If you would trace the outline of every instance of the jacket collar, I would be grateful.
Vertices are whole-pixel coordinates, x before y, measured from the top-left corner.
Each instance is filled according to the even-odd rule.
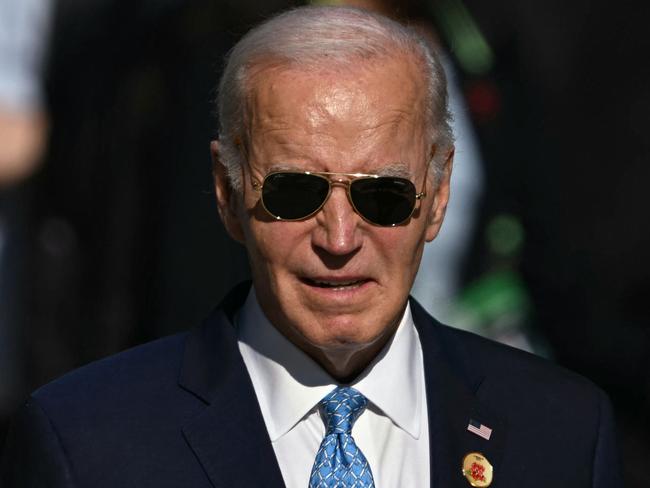
[[[235,288],[215,311],[201,326],[190,333],[187,340],[179,380],[179,386],[198,397],[207,407],[183,426],[183,435],[215,488],[226,488],[246,486],[285,487],[255,394],[252,383],[238,349],[236,332],[232,322],[234,314],[244,301],[250,285],[246,284]],[[248,461],[248,467],[242,460]]]
[[[447,332],[446,328],[431,318],[415,300],[411,299],[411,304],[414,321],[419,334],[423,352],[429,423],[431,487],[468,488],[469,484],[462,474],[462,463],[465,456],[473,452],[482,454],[494,467],[494,480],[498,480],[500,463],[505,445],[506,433],[506,423],[500,414],[491,410],[482,400],[483,393],[489,390],[490,379],[485,377],[474,364],[473,358]],[[467,430],[470,418],[492,429],[489,441]]]

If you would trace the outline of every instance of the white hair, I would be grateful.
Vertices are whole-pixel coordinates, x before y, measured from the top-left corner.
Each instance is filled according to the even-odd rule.
[[[380,15],[351,7],[309,6],[287,11],[269,19],[248,32],[231,50],[219,85],[216,103],[219,124],[220,160],[226,167],[231,186],[236,192],[242,189],[241,175],[242,151],[238,146],[245,133],[245,115],[249,81],[252,68],[268,65],[285,65],[307,70],[328,67],[344,67],[357,64],[361,61],[385,57],[410,56],[421,69],[427,88],[425,113],[431,142],[438,146],[437,156],[432,163],[434,176],[439,174],[446,150],[454,143],[450,123],[445,74],[438,58],[426,41],[412,29]]]

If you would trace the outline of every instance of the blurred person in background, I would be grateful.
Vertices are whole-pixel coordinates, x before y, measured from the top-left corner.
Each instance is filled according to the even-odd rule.
[[[20,389],[23,373],[20,343],[20,318],[24,313],[23,304],[25,227],[26,208],[21,183],[33,174],[42,160],[47,138],[47,113],[44,90],[45,61],[51,21],[52,5],[51,0],[3,0],[0,4],[0,438],[2,433],[2,420],[15,406],[21,396]]]
[[[41,161],[45,145],[47,127],[44,98],[44,77],[46,47],[49,40],[52,6],[51,0],[4,0],[0,6],[0,188],[5,188],[9,185],[18,183],[33,173],[37,165]]]

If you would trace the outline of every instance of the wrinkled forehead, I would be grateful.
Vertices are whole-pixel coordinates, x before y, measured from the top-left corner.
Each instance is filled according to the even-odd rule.
[[[335,137],[340,144],[353,143],[367,137],[398,138],[400,132],[407,132],[417,137],[426,131],[427,120],[426,113],[427,94],[425,81],[420,68],[408,57],[391,57],[348,64],[318,65],[305,67],[288,64],[271,63],[257,68],[251,72],[246,100],[245,122],[247,139],[292,136],[317,136],[324,144],[333,143],[327,139]]]

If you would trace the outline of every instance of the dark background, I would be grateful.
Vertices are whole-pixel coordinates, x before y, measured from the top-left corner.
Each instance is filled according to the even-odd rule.
[[[13,389],[0,408],[0,439],[10,415],[30,391],[73,368],[156,337],[186,329],[201,320],[232,285],[248,276],[245,251],[226,237],[215,210],[208,145],[216,132],[211,105],[224,54],[247,28],[290,3],[281,1],[143,0],[129,2],[60,0],[56,7],[45,82],[51,126],[50,143],[42,169],[26,181],[0,193],[0,203],[13,232],[7,265],[16,279],[4,309],[14,330],[16,364],[12,373]],[[449,0],[425,2],[383,2],[395,16],[432,24],[457,64],[482,150],[487,182],[479,227],[463,278],[468,284],[501,262],[489,251],[483,230],[493,216],[506,213],[518,218],[527,236],[519,255],[507,263],[521,273],[533,304],[528,323],[530,333],[544,338],[555,361],[592,379],[609,393],[617,412],[628,487],[647,486],[643,468],[650,453],[650,350],[648,298],[650,294],[650,233],[648,223],[650,73],[647,5],[597,1],[467,0],[464,4],[495,57],[489,67],[471,72],[462,64],[456,39],[444,30],[445,16],[461,3]]]

